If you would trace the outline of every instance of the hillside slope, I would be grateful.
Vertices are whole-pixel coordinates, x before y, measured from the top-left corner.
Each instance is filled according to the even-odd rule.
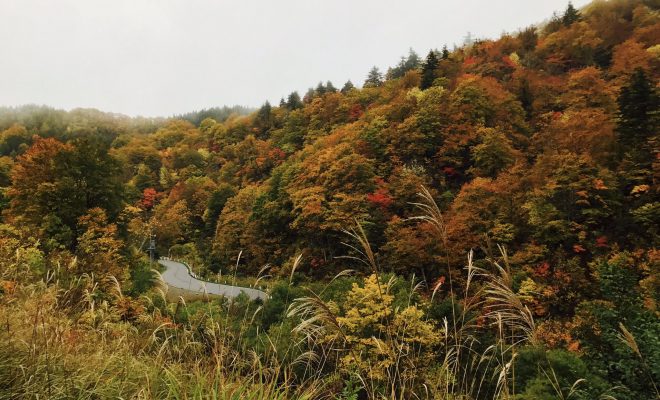
[[[146,292],[148,266],[141,256],[147,236],[155,234],[159,253],[187,260],[197,274],[210,278],[220,274],[254,278],[269,264],[268,274],[290,284],[328,282],[343,269],[355,269],[360,282],[339,280],[325,310],[338,310],[340,324],[357,329],[350,310],[371,309],[369,287],[381,295],[374,303],[393,307],[384,313],[394,325],[423,309],[425,318],[410,317],[425,340],[406,338],[420,348],[441,348],[440,338],[433,335],[462,306],[480,328],[490,316],[490,307],[470,308],[472,276],[463,268],[472,250],[476,267],[498,271],[489,260],[506,266],[506,284],[521,313],[536,321],[533,344],[549,352],[521,352],[524,365],[550,365],[574,380],[588,375],[591,385],[582,398],[602,394],[606,388],[622,386],[618,399],[654,398],[660,378],[660,323],[658,318],[660,251],[660,10],[653,0],[598,0],[579,11],[571,7],[541,28],[529,27],[493,40],[479,40],[454,50],[431,51],[422,61],[414,52],[384,75],[374,68],[361,89],[348,82],[340,90],[325,82],[301,96],[294,91],[276,107],[267,103],[250,115],[228,114],[243,108],[208,110],[171,120],[130,119],[83,109],[67,113],[41,108],[4,114],[0,136],[0,243],[5,261],[26,253],[31,259],[3,264],[3,283],[12,288],[22,280],[35,283],[56,269],[64,282],[91,275],[106,279],[100,290],[111,293],[115,285],[136,295]],[[346,387],[370,363],[352,353],[375,351],[369,330],[343,335],[353,352],[335,363]],[[402,288],[388,302],[374,273],[422,284],[419,293],[405,303]],[[520,369],[528,398],[549,398],[550,389],[539,368]],[[290,287],[281,288],[269,312],[291,332]],[[371,245],[361,255],[352,245],[348,230]],[[368,375],[379,388],[391,375]],[[123,318],[137,324],[136,310],[129,307]],[[478,336],[487,345],[497,334],[487,330]],[[263,332],[277,325],[263,316]],[[362,264],[350,257],[367,255],[370,261]],[[206,115],[221,115],[223,120],[201,119]],[[414,368],[430,361],[416,357]],[[419,217],[429,210],[436,219]],[[422,374],[427,385],[433,372]]]

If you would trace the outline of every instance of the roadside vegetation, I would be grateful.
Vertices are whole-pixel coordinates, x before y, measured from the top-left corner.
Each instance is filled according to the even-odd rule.
[[[599,0],[578,11],[571,5],[545,22],[492,40],[474,39],[459,47],[434,49],[422,58],[412,50],[384,73],[374,66],[363,85],[320,83],[302,96],[294,91],[276,105],[266,104],[254,111],[240,107],[213,108],[168,119],[131,118],[81,108],[67,112],[39,106],[0,108],[0,398],[273,399],[637,400],[660,399],[660,277],[660,146],[660,10],[653,0]],[[204,302],[170,298],[146,250],[154,234],[157,254],[183,260],[203,279],[241,286],[264,287],[271,299],[253,303],[242,297]]]

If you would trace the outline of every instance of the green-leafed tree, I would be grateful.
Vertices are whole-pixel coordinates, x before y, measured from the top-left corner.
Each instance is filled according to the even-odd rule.
[[[54,139],[38,139],[26,153],[19,157],[12,173],[12,186],[8,193],[11,200],[9,213],[18,221],[24,221],[37,227],[52,237],[58,237],[57,244],[68,246],[75,245],[72,234],[77,230],[78,219],[90,209],[97,207],[103,209],[112,221],[122,208],[122,188],[118,162],[108,154],[106,146],[91,139],[79,139],[73,144],[64,144]]]

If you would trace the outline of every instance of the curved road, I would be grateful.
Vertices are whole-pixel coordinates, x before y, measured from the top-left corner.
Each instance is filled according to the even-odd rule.
[[[168,286],[199,294],[217,295],[231,298],[236,297],[242,292],[246,294],[251,300],[261,299],[265,300],[269,297],[265,292],[255,289],[214,283],[203,281],[191,276],[187,266],[185,264],[171,260],[161,259],[157,261],[166,268],[162,274],[162,278]]]

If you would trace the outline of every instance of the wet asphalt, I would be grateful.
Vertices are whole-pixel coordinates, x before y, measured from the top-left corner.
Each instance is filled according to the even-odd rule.
[[[183,264],[179,262],[170,260],[160,259],[158,262],[166,268],[162,275],[163,279],[169,286],[201,294],[217,295],[232,298],[237,297],[242,291],[252,300],[260,299],[265,300],[269,297],[265,292],[255,289],[214,283],[203,281],[191,276],[187,267]]]

